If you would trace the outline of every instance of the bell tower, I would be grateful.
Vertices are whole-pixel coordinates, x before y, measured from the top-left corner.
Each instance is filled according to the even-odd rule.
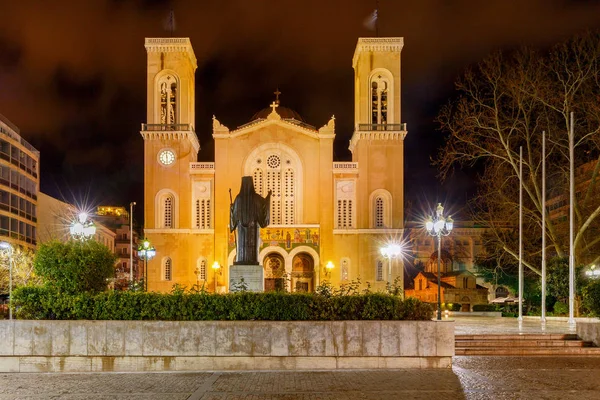
[[[191,208],[189,192],[189,164],[197,160],[197,156],[200,146],[194,129],[195,119],[195,73],[197,62],[189,38],[146,38],[145,43],[147,54],[147,123],[142,124],[141,134],[144,139],[144,154],[145,219],[144,226],[148,229],[174,229],[188,227],[192,217],[188,215]]]
[[[355,126],[349,147],[352,153],[352,161],[357,164],[358,173],[353,182],[349,179],[339,183],[354,184],[353,199],[356,203],[356,228],[363,231],[368,244],[362,264],[374,266],[378,269],[388,262],[379,257],[381,244],[391,237],[397,239],[402,237],[404,225],[403,217],[404,205],[404,139],[407,135],[406,124],[402,123],[401,114],[401,53],[404,43],[402,37],[370,37],[358,39],[352,63],[355,74]],[[399,262],[393,265],[388,264],[390,277],[399,277],[402,286],[403,264]]]
[[[191,163],[196,162],[200,146],[195,130],[195,73],[197,62],[189,38],[145,38],[145,45],[147,56],[147,112],[146,123],[142,123],[141,132],[144,142],[144,234],[157,249],[157,257],[148,263],[148,286],[150,290],[168,290],[174,282],[186,282],[190,280],[193,261],[188,248],[181,248],[180,243],[184,243],[182,233],[192,225],[192,200],[190,178]]]

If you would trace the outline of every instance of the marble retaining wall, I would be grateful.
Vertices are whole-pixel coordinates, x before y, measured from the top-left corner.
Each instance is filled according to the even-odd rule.
[[[0,372],[165,371],[242,370],[344,369],[399,368],[449,368],[454,354],[454,323],[450,321],[339,321],[313,322],[230,321],[190,322],[162,321],[69,321],[0,320]]]
[[[585,341],[593,342],[595,346],[600,346],[600,322],[583,322],[577,321],[576,326],[576,330],[578,338],[579,337]]]

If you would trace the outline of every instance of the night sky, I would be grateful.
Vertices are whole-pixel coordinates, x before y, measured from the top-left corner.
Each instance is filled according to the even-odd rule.
[[[375,35],[362,24],[375,7],[375,0],[50,0],[0,0],[0,112],[21,128],[21,135],[41,151],[41,191],[68,201],[127,206],[130,201],[143,202],[143,142],[138,130],[145,120],[146,84],[146,56],[143,38],[171,36],[164,26],[172,8],[177,26],[173,36],[190,37],[199,63],[196,75],[196,129],[202,148],[198,161],[213,161],[212,114],[231,129],[249,121],[252,115],[272,102],[276,87],[282,91],[281,104],[299,112],[306,122],[318,128],[336,115],[335,160],[349,160],[348,142],[353,130],[353,71],[350,63],[358,37]],[[463,70],[496,49],[528,45],[545,48],[585,28],[600,29],[600,1],[536,0],[453,0],[379,0],[379,36],[403,36],[405,44],[402,54],[402,121],[408,123],[409,134],[405,142],[406,198],[413,203],[452,199],[458,208],[474,190],[474,171],[456,171],[454,176],[442,185],[437,182],[435,169],[428,165],[444,139],[433,121],[440,106],[455,95],[453,83]],[[141,221],[141,206],[135,216]]]

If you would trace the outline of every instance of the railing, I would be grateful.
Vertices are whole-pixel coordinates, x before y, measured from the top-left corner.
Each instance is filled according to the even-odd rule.
[[[400,124],[358,124],[358,131],[406,131],[406,123],[402,123]]]
[[[215,167],[214,162],[191,162],[190,165],[190,171],[207,170],[214,170]]]
[[[358,170],[358,162],[334,162],[333,165],[333,169],[336,170]]]
[[[193,131],[193,126],[190,124],[142,124],[142,131]]]

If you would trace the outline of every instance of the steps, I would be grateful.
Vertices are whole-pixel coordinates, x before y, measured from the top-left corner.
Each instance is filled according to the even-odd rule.
[[[455,335],[455,355],[508,356],[529,356],[533,355],[548,356],[600,356],[600,347],[594,347],[591,342],[585,342],[581,340],[574,334],[477,334],[473,335]]]

